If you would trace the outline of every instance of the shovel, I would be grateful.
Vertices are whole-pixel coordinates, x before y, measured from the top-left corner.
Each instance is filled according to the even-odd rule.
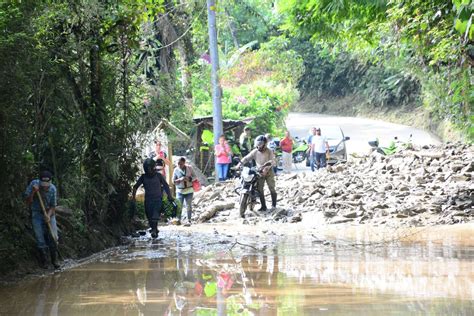
[[[53,232],[50,221],[47,221],[48,231],[50,236],[54,242],[56,250],[61,261],[63,258],[59,250],[58,238]],[[40,204],[41,208],[43,212],[43,215],[46,222],[47,214],[46,209],[41,195],[39,191],[36,191]]]

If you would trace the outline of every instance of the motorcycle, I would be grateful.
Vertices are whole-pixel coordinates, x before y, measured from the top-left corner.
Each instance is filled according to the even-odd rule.
[[[381,154],[382,155],[392,155],[396,153],[401,150],[413,149],[412,139],[412,135],[411,133],[407,142],[401,142],[396,135],[394,138],[390,143],[388,147],[383,147],[379,146],[379,140],[377,139],[368,142],[371,148],[371,152],[375,151]]]
[[[257,189],[257,185],[259,178],[263,176],[262,172],[264,168],[272,165],[272,161],[269,161],[260,167],[261,168],[244,166],[241,171],[240,182],[239,186],[235,189],[235,193],[239,195],[239,202],[240,216],[244,219],[245,212],[248,207],[252,211],[257,203],[257,199],[261,196]]]
[[[232,158],[232,159],[230,167],[228,171],[227,178],[231,179],[233,178],[237,178],[239,175],[238,171],[234,168],[240,163],[241,160],[239,156],[235,155]]]
[[[295,137],[295,146],[293,150],[292,149],[292,154],[293,162],[296,163],[300,163],[306,160],[308,153],[309,146],[306,141],[307,140],[302,140],[297,137]]]

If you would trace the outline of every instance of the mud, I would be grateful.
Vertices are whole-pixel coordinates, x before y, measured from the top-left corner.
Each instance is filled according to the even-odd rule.
[[[148,235],[138,238],[125,238],[126,245],[89,259],[69,269],[39,278],[0,288],[1,314],[97,315],[124,314],[220,315],[251,314],[268,315],[298,315],[324,313],[331,315],[353,314],[366,315],[420,313],[445,314],[470,314],[474,309],[474,267],[474,244],[472,238],[472,225],[451,226],[447,229],[439,227],[431,231],[417,231],[398,239],[386,240],[381,231],[357,229],[344,226],[347,230],[344,234],[339,230],[314,231],[308,228],[282,235],[261,227],[244,226],[249,230],[238,230],[239,226],[225,227],[206,224],[188,227],[164,226],[157,240],[151,240]]]

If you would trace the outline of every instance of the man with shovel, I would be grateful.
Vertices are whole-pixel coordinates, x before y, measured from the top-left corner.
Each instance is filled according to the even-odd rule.
[[[47,268],[47,253],[48,247],[50,253],[52,266],[53,265],[57,270],[60,266],[57,259],[57,244],[58,236],[55,213],[55,209],[57,205],[57,188],[51,183],[52,175],[49,171],[42,171],[39,176],[39,179],[32,180],[25,191],[26,201],[31,210],[32,218],[32,224],[40,254],[40,266],[43,268]]]

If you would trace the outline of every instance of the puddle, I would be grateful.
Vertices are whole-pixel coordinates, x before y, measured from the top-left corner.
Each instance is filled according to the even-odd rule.
[[[379,315],[383,314],[403,315],[411,313],[471,315],[474,310],[474,249],[471,245],[444,243],[427,237],[420,241],[406,240],[368,246],[362,246],[338,239],[322,242],[310,236],[272,237],[239,237],[239,244],[234,244],[234,239],[210,234],[185,234],[165,230],[158,241],[152,242],[145,238],[135,241],[134,245],[116,249],[107,256],[66,271],[0,288],[0,314],[17,315],[273,315],[311,315],[315,314],[338,315]]]

